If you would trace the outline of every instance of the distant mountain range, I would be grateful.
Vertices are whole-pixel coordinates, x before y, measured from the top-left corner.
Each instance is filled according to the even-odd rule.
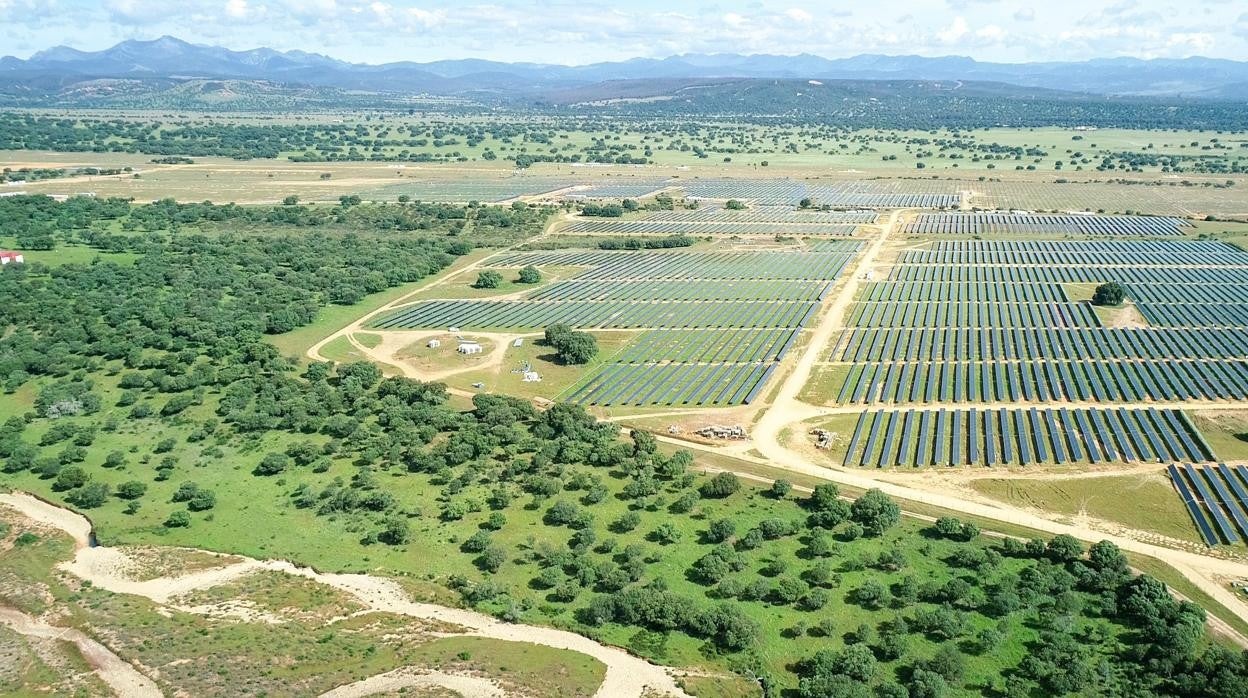
[[[397,62],[378,65],[356,64],[313,53],[262,48],[243,51],[193,44],[167,36],[151,41],[125,41],[103,51],[88,52],[62,46],[41,51],[24,60],[9,56],[0,58],[0,94],[46,94],[91,81],[122,79],[127,81],[248,80],[313,88],[454,96],[527,97],[564,94],[596,84],[634,80],[655,81],[732,78],[873,81],[877,80],[976,81],[1102,95],[1185,97],[1244,100],[1248,94],[1248,62],[1203,58],[1141,60],[1132,58],[1099,59],[1090,61],[1011,64],[981,62],[965,57],[941,57],[862,55],[837,60],[806,54],[794,56],[717,54],[689,54],[660,59],[642,59],[577,66],[497,62],[471,59],[428,62]]]

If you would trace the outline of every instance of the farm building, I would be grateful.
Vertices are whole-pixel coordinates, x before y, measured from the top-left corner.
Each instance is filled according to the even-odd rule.
[[[483,349],[479,343],[472,341],[466,341],[460,343],[457,348],[458,353],[466,355],[473,355],[482,353]]]
[[[441,341],[437,339],[430,339],[427,344],[427,348],[437,348],[441,346]]]
[[[0,265],[6,265],[12,263],[24,263],[24,257],[22,253],[13,251],[0,250]]]

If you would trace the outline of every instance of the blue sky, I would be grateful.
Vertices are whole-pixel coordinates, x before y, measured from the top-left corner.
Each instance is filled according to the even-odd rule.
[[[464,57],[574,64],[693,52],[812,53],[830,58],[870,53],[972,56],[977,59],[1013,62],[1129,56],[1148,58],[1200,55],[1248,61],[1248,4],[1240,0],[1046,0],[883,0],[879,2],[734,0],[699,2],[636,0],[630,2],[501,0],[451,2],[419,0],[0,0],[0,54],[23,56],[59,43],[93,51],[129,38],[151,39],[167,33],[190,41],[244,49],[260,46],[313,51],[356,62],[419,61]]]

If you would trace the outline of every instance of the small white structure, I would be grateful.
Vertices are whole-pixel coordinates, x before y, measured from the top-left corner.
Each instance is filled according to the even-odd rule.
[[[460,343],[457,348],[457,352],[464,355],[473,355],[482,353],[483,349],[481,345],[474,341],[466,341]]]
[[[0,265],[6,265],[11,263],[18,264],[24,263],[24,255],[20,252],[0,250]]]
[[[427,344],[427,348],[437,348],[441,346],[441,341],[438,339],[430,339]]]
[[[457,327],[451,326],[453,327],[449,327],[448,331],[451,333],[459,333],[460,329]]]
[[[541,382],[542,378],[537,372],[531,371],[525,371],[522,378],[522,382],[530,383],[537,382]]]
[[[517,338],[513,341],[512,346],[516,348],[521,347],[523,344],[523,338]]]

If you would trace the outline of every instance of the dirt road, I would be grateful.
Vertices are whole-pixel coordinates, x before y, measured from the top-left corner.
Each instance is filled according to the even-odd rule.
[[[593,657],[605,665],[606,675],[595,696],[599,698],[640,698],[645,695],[691,698],[678,685],[669,670],[634,656],[621,649],[605,645],[575,633],[537,626],[510,624],[477,612],[412,601],[399,584],[389,579],[370,575],[322,573],[281,560],[259,560],[243,558],[241,562],[180,576],[138,581],[126,577],[123,571],[130,567],[122,550],[88,546],[91,524],[77,513],[56,507],[25,493],[2,493],[0,502],[35,520],[67,532],[76,542],[75,558],[62,566],[64,570],[107,591],[142,596],[162,605],[170,605],[177,597],[193,591],[223,584],[259,570],[270,570],[306,578],[346,593],[370,611],[384,612],[459,626],[470,636],[534,644],[574,651]],[[180,610],[192,610],[188,607],[175,606]]]
[[[160,698],[163,694],[153,681],[103,645],[75,629],[52,626],[34,617],[11,608],[0,607],[0,622],[23,636],[71,642],[76,645],[82,656],[93,669],[96,675],[120,698]]]

